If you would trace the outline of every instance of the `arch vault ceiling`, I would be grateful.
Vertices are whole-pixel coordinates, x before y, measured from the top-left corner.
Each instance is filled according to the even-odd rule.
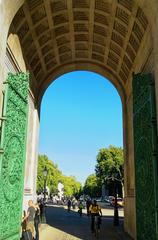
[[[21,44],[25,60],[30,71],[33,77],[36,82],[36,86],[40,89],[46,79],[52,74],[55,69],[68,63],[77,61],[81,62],[88,61],[105,66],[119,78],[124,86],[130,74],[139,49],[144,36],[147,30],[148,25],[148,21],[141,7],[132,0],[27,0],[19,10],[15,16],[11,27],[11,31],[18,34]]]

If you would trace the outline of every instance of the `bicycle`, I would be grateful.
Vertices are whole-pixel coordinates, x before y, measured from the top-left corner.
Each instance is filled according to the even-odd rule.
[[[99,232],[100,228],[99,229],[100,223],[100,216],[96,215],[95,217],[94,215],[94,234],[96,238],[97,240],[99,236]]]

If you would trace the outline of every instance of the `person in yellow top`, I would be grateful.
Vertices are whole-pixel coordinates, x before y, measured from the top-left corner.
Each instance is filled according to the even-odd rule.
[[[90,204],[89,210],[91,217],[91,231],[94,232],[94,220],[95,216],[101,216],[98,218],[98,229],[100,229],[101,219],[100,217],[102,216],[102,213],[101,208],[97,203],[95,199],[91,205]]]

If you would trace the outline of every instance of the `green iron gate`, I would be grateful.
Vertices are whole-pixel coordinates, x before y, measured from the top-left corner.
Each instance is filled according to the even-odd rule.
[[[134,75],[133,82],[133,111],[134,115],[133,119],[134,127],[134,154],[135,162],[136,196],[136,218],[137,236],[137,240],[158,240],[158,183],[157,185],[158,177],[158,167],[157,160],[158,162],[157,145],[156,108],[155,105],[155,95],[154,90],[155,88],[153,79],[151,74],[143,75],[138,74]]]
[[[19,240],[20,227],[22,216],[23,185],[24,179],[24,167],[26,151],[26,136],[27,128],[28,106],[28,97],[29,79],[29,75],[24,73],[14,74],[9,73],[4,93],[3,110],[1,121],[1,135],[0,162],[0,240]]]

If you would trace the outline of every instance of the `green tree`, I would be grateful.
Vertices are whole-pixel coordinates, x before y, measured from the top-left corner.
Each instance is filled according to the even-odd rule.
[[[75,177],[73,176],[67,176],[63,175],[61,171],[59,170],[57,165],[55,164],[50,160],[48,158],[46,155],[39,155],[38,160],[37,182],[37,192],[41,192],[43,191],[44,183],[43,169],[46,167],[48,171],[47,180],[47,185],[49,188],[51,192],[51,193],[56,194],[58,193],[57,186],[58,188],[58,183],[61,182],[64,186],[64,191],[65,195],[71,196],[79,193],[79,192],[81,188],[81,183],[77,181]]]
[[[55,164],[50,160],[48,158],[46,155],[39,155],[38,159],[38,163],[37,180],[37,191],[42,191],[44,186],[44,182],[43,169],[44,169],[46,165],[46,167],[48,171],[47,180],[47,185],[52,193],[57,193],[57,189],[58,183],[60,180],[62,176],[62,172],[59,170],[57,165]]]
[[[64,191],[66,196],[70,196],[74,195],[74,196],[79,192],[81,187],[81,183],[78,182],[74,176],[68,176],[70,177],[64,176],[63,179],[62,183],[64,184]]]
[[[97,157],[97,163],[95,169],[97,178],[101,185],[102,184],[104,183],[109,190],[109,195],[113,194],[114,186],[114,181],[115,179],[119,179],[118,183],[119,191],[119,195],[122,195],[122,190],[124,175],[124,167],[123,150],[121,147],[117,147],[110,145],[109,148],[104,148],[100,149],[98,154]]]
[[[83,187],[84,193],[84,194],[89,195],[91,197],[97,197],[101,195],[101,188],[99,184],[98,183],[97,178],[95,174],[90,174],[92,175],[89,175],[85,182],[84,189]]]

